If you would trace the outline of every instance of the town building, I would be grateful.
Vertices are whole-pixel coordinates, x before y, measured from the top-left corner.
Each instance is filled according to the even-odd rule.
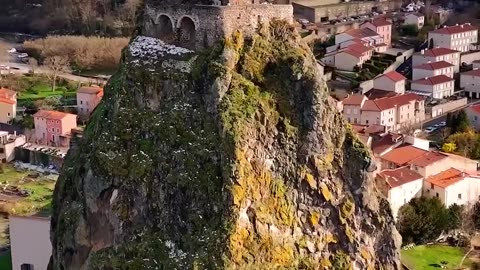
[[[378,33],[368,28],[361,28],[359,29],[352,29],[336,35],[335,38],[335,44],[337,45],[349,41],[353,40],[356,42],[360,42],[365,45],[373,47],[375,52],[385,52],[388,46],[385,42],[383,37]]]
[[[4,88],[0,88],[0,123],[10,123],[16,117],[17,97],[17,93],[14,91]]]
[[[477,43],[478,39],[478,29],[469,23],[464,23],[466,24],[451,26],[446,26],[429,32],[428,37],[429,45],[432,46],[446,48],[462,52],[466,52],[470,50],[470,44]]]
[[[478,201],[480,194],[480,177],[474,173],[466,172],[453,167],[426,178],[423,189],[424,189],[423,196],[430,197],[437,197],[448,207],[454,204],[460,205],[473,204]]]
[[[370,20],[360,25],[361,30],[362,29],[369,29],[376,33],[377,33],[382,37],[385,44],[389,47],[391,46],[391,41],[392,23],[385,18],[383,17],[379,17]]]
[[[418,29],[424,28],[423,27],[425,22],[425,18],[423,14],[417,13],[409,13],[405,16],[404,21],[404,25],[413,25]]]
[[[454,73],[459,72],[460,60],[460,52],[458,51],[446,48],[442,48],[438,47],[439,48],[434,48],[427,50],[421,50],[420,52],[413,54],[412,59],[412,66],[418,66],[429,62],[434,63],[432,62],[446,61],[454,66]]]
[[[77,128],[77,115],[57,111],[39,110],[34,116],[35,133],[36,143],[41,144],[55,146],[68,146],[69,144],[72,129]]]
[[[77,96],[77,109],[78,115],[82,118],[87,118],[95,108],[100,102],[103,96],[103,88],[96,86],[90,87],[80,87],[77,91],[76,98]]]
[[[371,100],[362,95],[355,95],[348,97],[342,101],[343,105],[343,113],[349,123],[354,124],[359,124],[367,126],[372,125],[379,125],[384,126],[386,132],[400,129],[402,127],[424,120],[425,116],[424,99],[415,94],[409,93],[403,95],[399,95]]]
[[[50,219],[45,217],[33,216],[19,216],[9,215],[9,229],[12,264],[12,269],[21,270],[47,270],[52,251],[52,246],[50,240]]]
[[[476,105],[472,105],[464,109],[470,124],[478,131],[480,131],[480,104],[474,104]]]
[[[416,66],[413,67],[413,69],[412,80],[416,80],[434,76],[443,75],[453,78],[454,72],[454,65],[448,62],[444,61],[441,61],[437,62],[429,62]]]
[[[404,94],[405,92],[405,86],[406,78],[401,74],[395,71],[391,71],[380,75],[374,79],[374,89],[378,89],[383,90],[392,91],[399,94]]]
[[[439,75],[432,77],[428,77],[421,79],[415,80],[411,82],[411,88],[415,93],[431,97],[435,99],[442,99],[453,95],[454,91],[454,79],[445,75]]]
[[[22,145],[26,143],[26,137],[23,135],[9,134],[8,132],[4,131],[0,131],[0,163],[5,163],[13,161],[15,158],[15,147],[21,146]]]
[[[353,71],[357,67],[361,67],[366,61],[370,59],[373,53],[372,47],[365,46],[361,44],[352,44],[347,47],[341,49],[327,54],[322,58],[322,62],[327,65],[332,66],[338,69],[342,70]]]
[[[457,155],[434,151],[429,151],[427,148],[406,143],[387,152],[378,157],[378,159],[382,169],[394,169],[405,166],[410,166],[410,169],[417,172],[424,177],[428,177],[437,173],[443,170],[443,168],[454,167],[466,171],[477,171],[478,162]]]
[[[467,96],[471,98],[480,98],[480,69],[475,69],[470,71],[464,72],[460,74],[460,85],[461,89],[463,89],[466,95]]]
[[[376,179],[376,187],[385,195],[389,202],[392,210],[393,217],[397,219],[398,212],[401,207],[409,202],[411,199],[421,197],[423,185],[424,177],[418,173],[412,170],[407,165],[393,170],[384,170],[377,174]]]

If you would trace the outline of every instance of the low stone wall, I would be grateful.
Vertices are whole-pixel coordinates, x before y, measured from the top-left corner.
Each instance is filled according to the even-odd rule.
[[[64,159],[59,157],[53,156],[39,151],[35,151],[27,149],[20,147],[15,147],[15,159],[24,163],[29,163],[33,165],[41,165],[47,167],[53,165],[58,171],[63,167]]]
[[[436,105],[431,107],[431,116],[432,118],[437,117],[441,115],[467,105],[467,98],[461,98],[463,99],[453,100],[443,104]]]

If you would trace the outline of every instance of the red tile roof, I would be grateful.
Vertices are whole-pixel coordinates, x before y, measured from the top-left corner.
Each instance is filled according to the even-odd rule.
[[[423,55],[433,57],[446,55],[448,54],[459,53],[459,51],[454,50],[446,48],[440,47],[438,48],[434,48],[427,50],[424,51]]]
[[[401,74],[395,71],[391,71],[386,73],[385,73],[379,76],[378,78],[384,77],[384,76],[395,82],[400,82],[398,81],[406,80],[406,78]]]
[[[385,132],[385,126],[381,125],[377,125],[374,124],[370,125],[364,130],[364,133],[369,134],[381,133]]]
[[[358,58],[362,57],[362,53],[361,53],[348,49],[344,50],[339,52],[342,53],[342,52],[345,53],[349,54],[357,58]]]
[[[377,89],[373,88],[365,93],[365,95],[368,99],[373,100],[386,97],[390,97],[398,95],[398,93],[392,91]]]
[[[398,134],[389,133],[377,140],[372,143],[372,150],[374,154],[378,155],[382,153],[389,148],[402,141],[404,135]]]
[[[472,105],[468,108],[470,109],[476,112],[476,113],[480,113],[480,104],[474,104],[476,105]]]
[[[34,117],[39,117],[43,118],[50,119],[60,120],[69,115],[73,115],[76,116],[76,115],[68,113],[56,111],[42,110],[41,110],[34,114]]]
[[[343,106],[344,105],[361,105],[362,103],[366,98],[365,96],[361,95],[351,95],[342,101]]]
[[[379,173],[381,177],[383,177],[392,189],[393,188],[394,188],[413,181],[423,179],[423,176],[412,170],[410,170],[408,166],[404,166],[406,167],[402,167],[392,170],[385,170]]]
[[[437,76],[420,79],[413,81],[411,82],[413,83],[427,85],[435,85],[451,81],[455,80],[445,75],[437,75]]]
[[[81,93],[94,94],[99,94],[97,93],[103,92],[103,88],[97,87],[80,87],[77,92]]]
[[[432,184],[433,184],[442,188],[445,188],[459,181],[464,179],[467,175],[463,172],[459,170],[454,168],[450,168],[450,169],[441,172],[435,175],[429,176],[426,180]]]
[[[441,69],[442,68],[453,67],[454,65],[445,61],[437,61],[439,62],[428,63],[422,64],[414,67],[414,69],[433,70]]]
[[[376,18],[372,20],[364,22],[366,23],[370,22],[373,25],[377,27],[391,25],[393,24],[384,18],[382,17],[378,17],[380,18]]]
[[[421,167],[425,167],[430,165],[436,162],[444,159],[448,157],[448,156],[438,152],[428,152],[423,155],[410,161],[409,164],[414,165]]]
[[[463,75],[468,75],[478,77],[480,76],[480,69],[476,69],[469,71],[468,71],[460,74]]]
[[[16,94],[16,92],[15,91],[4,88],[0,88],[0,97],[4,98],[9,99],[13,98]]]
[[[12,105],[16,103],[16,102],[10,99],[5,98],[1,97],[0,98],[0,103],[3,103]]]
[[[431,33],[442,34],[446,34],[448,35],[460,33],[477,30],[478,29],[470,24],[463,24],[461,25],[449,26],[445,26],[436,30],[432,31],[431,32]]]
[[[401,166],[405,165],[409,162],[423,155],[428,152],[422,149],[409,145],[404,145],[390,151],[380,157],[382,159],[393,163],[399,166]]]
[[[362,38],[370,37],[379,36],[379,34],[372,30],[367,28],[362,28],[358,29],[352,29],[345,32],[343,32],[355,38],[361,39]]]
[[[393,108],[396,106],[406,105],[412,101],[417,100],[423,100],[423,98],[416,94],[412,93],[406,93],[406,94],[389,97],[381,98],[373,100],[367,100],[362,107],[362,110],[371,111],[382,111],[388,109]]]

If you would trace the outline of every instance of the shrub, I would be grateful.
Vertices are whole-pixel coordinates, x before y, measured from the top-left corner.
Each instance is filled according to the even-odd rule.
[[[119,63],[122,49],[128,44],[129,38],[112,38],[96,37],[74,36],[48,36],[45,38],[25,42],[24,47],[27,52],[41,62],[46,58],[52,56],[63,56],[70,59],[70,65],[80,70],[89,70],[93,69],[102,70],[112,70],[116,68]]]

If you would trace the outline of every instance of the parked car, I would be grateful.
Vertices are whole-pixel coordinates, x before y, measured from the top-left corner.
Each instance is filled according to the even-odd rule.
[[[437,124],[441,127],[445,127],[446,125],[446,121],[443,121]]]
[[[20,53],[20,55],[19,53],[17,57],[20,58],[24,58],[28,57],[28,54],[26,53]]]
[[[425,127],[425,132],[429,134],[437,130],[437,128],[433,126],[431,126],[426,128]]]
[[[15,48],[12,48],[6,52],[10,53],[16,53],[17,52]]]

